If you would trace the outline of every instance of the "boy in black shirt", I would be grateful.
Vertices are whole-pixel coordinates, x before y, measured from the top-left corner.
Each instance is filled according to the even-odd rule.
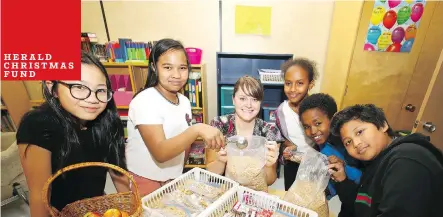
[[[414,134],[403,137],[396,137],[393,131],[390,127],[382,110],[373,105],[357,105],[349,107],[337,113],[332,120],[331,131],[336,135],[340,135],[347,152],[354,158],[363,161],[365,165],[362,178],[359,185],[347,179],[342,161],[329,161],[333,179],[337,182],[337,192],[342,200],[347,202],[354,201],[355,206],[354,217],[432,217],[443,216],[441,209],[443,202],[443,153],[431,144],[427,138],[420,134]]]

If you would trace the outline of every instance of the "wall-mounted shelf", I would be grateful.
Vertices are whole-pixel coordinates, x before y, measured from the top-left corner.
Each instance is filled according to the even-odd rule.
[[[195,165],[187,164],[183,167],[186,168],[195,168],[196,167],[205,169],[206,167],[206,165]]]

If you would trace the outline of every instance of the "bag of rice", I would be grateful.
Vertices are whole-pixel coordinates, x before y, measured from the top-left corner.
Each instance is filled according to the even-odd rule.
[[[296,177],[296,179],[284,197],[285,201],[310,209],[318,213],[319,217],[329,217],[329,209],[325,194],[325,190],[330,178],[327,167],[328,164],[327,157],[319,152],[312,150],[305,152],[305,153],[301,161]]]
[[[239,148],[236,141],[245,139],[245,137],[235,136],[227,139],[227,154],[226,177],[227,177],[237,182],[241,185],[254,190],[268,192],[268,186],[266,180],[266,174],[264,170],[265,163],[266,149],[265,145],[268,140],[264,137],[256,136],[246,137],[247,144],[246,148]]]
[[[258,159],[248,156],[233,156],[228,158],[226,172],[226,177],[236,181],[241,185],[245,187],[250,188],[257,191],[261,191],[268,192],[268,186],[266,180],[266,175],[263,167]]]

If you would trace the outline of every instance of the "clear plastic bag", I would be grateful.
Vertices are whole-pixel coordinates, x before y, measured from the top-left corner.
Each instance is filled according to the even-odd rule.
[[[232,136],[227,139],[227,155],[228,159],[226,167],[226,177],[227,177],[237,182],[241,185],[257,191],[263,191],[267,192],[268,188],[264,168],[266,160],[266,148],[267,140],[265,137],[257,136],[244,137],[240,136]],[[247,140],[247,148],[242,149],[237,146],[237,142],[246,138]]]
[[[212,202],[222,195],[223,191],[221,188],[214,187],[204,183],[195,181],[191,181],[193,182],[187,183],[188,184],[186,188],[190,191],[197,195],[203,196],[204,197]]]
[[[327,157],[323,154],[314,150],[310,150],[305,152],[302,158],[296,177],[296,179],[286,194],[284,200],[297,205],[313,210],[319,214],[319,217],[328,216],[329,214],[327,202],[324,192],[328,184],[330,177],[327,166],[328,162]]]
[[[304,152],[301,152],[297,150],[293,150],[289,152],[290,158],[289,160],[295,162],[300,163],[304,154]]]
[[[252,189],[257,191],[261,191],[268,192],[268,186],[266,182],[266,175],[263,166],[261,166],[261,162],[255,158],[246,156],[233,156],[228,158],[226,169],[226,177],[232,179],[236,181],[241,185]]]
[[[176,191],[166,194],[160,201],[161,206],[156,209],[156,213],[160,214],[161,216],[168,217],[191,217],[195,216],[203,211],[206,208],[200,204],[199,199],[196,195],[191,194],[191,195],[181,193],[180,191]]]
[[[158,217],[192,217],[190,213],[184,208],[177,204],[173,204],[165,206],[163,208],[156,210],[153,216]]]

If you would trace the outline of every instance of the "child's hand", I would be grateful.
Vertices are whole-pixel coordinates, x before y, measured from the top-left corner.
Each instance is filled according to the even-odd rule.
[[[297,148],[297,146],[293,145],[292,146],[286,147],[283,152],[283,156],[285,160],[290,160],[291,156],[292,156],[291,153],[292,150],[296,150]]]
[[[280,145],[274,141],[271,141],[266,144],[267,151],[266,162],[266,166],[269,167],[270,167],[275,164],[278,159]]]
[[[221,149],[219,149],[221,150],[217,152],[217,159],[219,162],[226,163],[227,161],[227,153],[225,149],[223,148]]]
[[[224,145],[225,139],[222,133],[219,129],[206,124],[199,124],[195,125],[192,125],[196,127],[195,129],[197,130],[198,136],[202,137],[205,142],[207,148],[214,149],[218,149],[225,146]]]
[[[328,157],[329,164],[328,166],[328,170],[331,175],[331,179],[337,182],[341,182],[345,180],[346,179],[345,166],[344,161],[337,157],[333,155]]]

